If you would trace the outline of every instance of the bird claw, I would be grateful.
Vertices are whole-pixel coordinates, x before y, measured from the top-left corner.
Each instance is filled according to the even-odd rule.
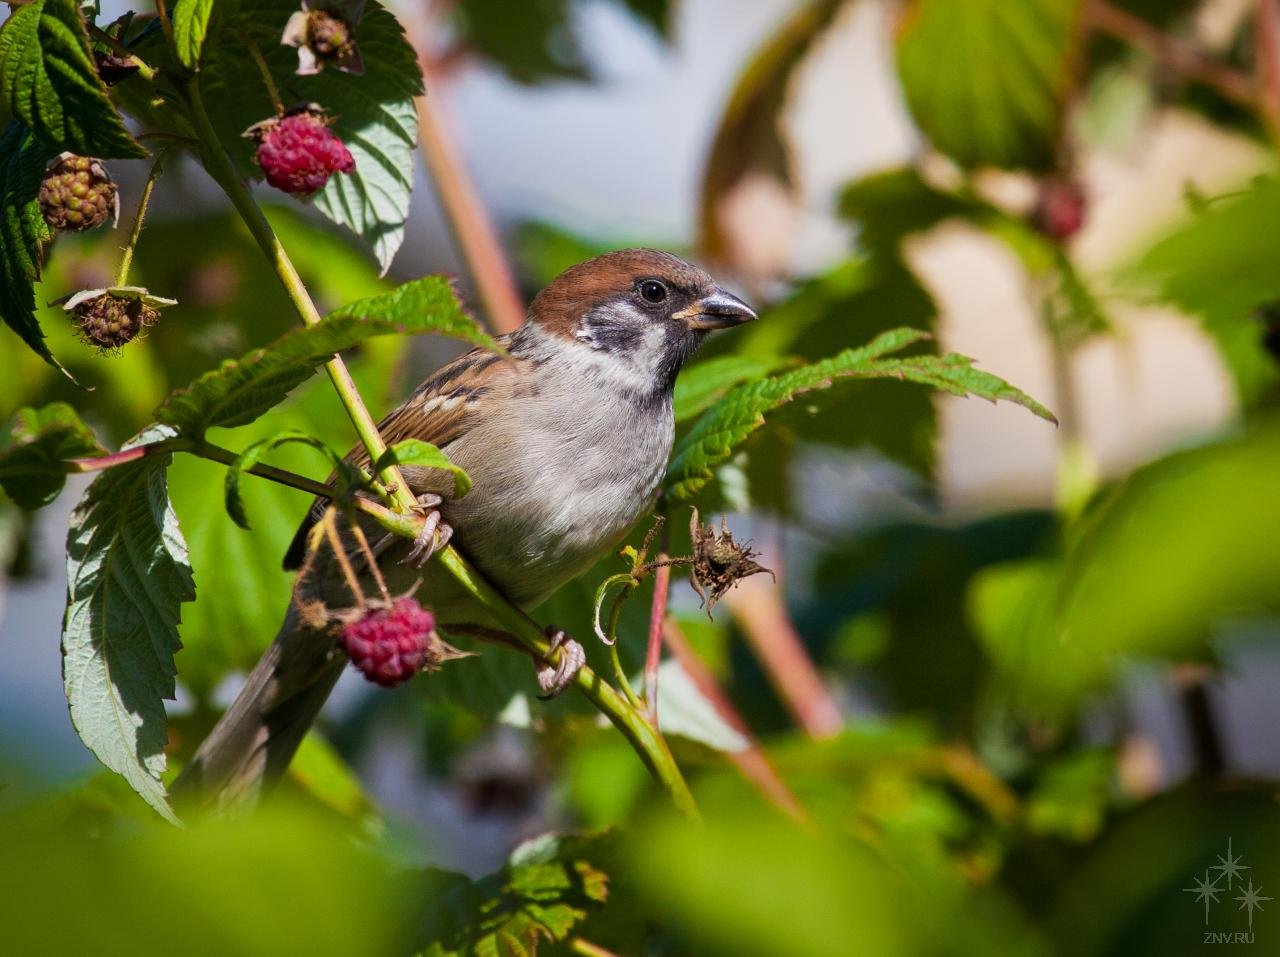
[[[561,629],[551,626],[546,629],[546,635],[550,642],[547,655],[542,662],[535,662],[537,682],[542,693],[538,697],[542,700],[548,700],[561,694],[572,682],[585,663],[586,658],[584,648]],[[548,660],[559,649],[560,654],[558,663],[553,664]]]
[[[419,569],[423,568],[432,557],[450,542],[453,532],[452,526],[444,522],[438,507],[443,500],[439,495],[430,493],[420,496],[418,500],[419,508],[427,513],[421,529],[415,539],[413,547],[401,562]]]

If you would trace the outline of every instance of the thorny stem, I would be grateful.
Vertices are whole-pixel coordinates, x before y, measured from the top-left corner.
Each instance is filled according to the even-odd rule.
[[[157,12],[157,16],[167,43],[170,48],[174,49],[174,37],[167,7],[165,0],[156,0],[154,5]]]
[[[164,147],[157,155],[143,189],[127,244],[123,249],[115,280],[116,287],[126,285],[134,254],[142,229],[144,220],[155,184],[162,173],[168,150]]]
[[[210,174],[223,189],[271,264],[304,324],[310,326],[321,322],[321,316],[293,264],[266,218],[235,170],[220,142],[205,108],[197,83],[193,78],[187,85],[197,132],[203,146],[202,154]],[[358,391],[342,358],[336,356],[325,364],[326,372],[372,461],[378,461],[386,447]],[[397,509],[408,512],[418,505],[395,464],[380,469],[379,478]]]
[[[695,820],[700,816],[686,783],[663,737],[642,713],[631,707],[623,696],[585,664],[574,678],[574,686],[617,727],[633,746],[653,776],[666,790],[678,810]],[[503,628],[530,653],[554,665],[555,660],[543,631],[533,619],[512,604],[452,547],[449,546],[437,553],[437,558],[470,595],[490,612]],[[411,515],[394,512],[371,499],[357,498],[353,504],[389,531],[408,538],[416,538],[425,520],[419,513]]]
[[[361,527],[357,521],[351,520],[349,524],[368,566],[372,573],[384,601],[390,606],[391,597],[375,556]]]
[[[207,169],[228,196],[276,272],[304,324],[313,325],[320,321],[320,314],[276,234],[232,166],[205,109],[197,82],[192,78],[187,87]],[[610,685],[584,665],[573,683],[628,739],[656,780],[665,788],[678,810],[692,818],[700,817],[692,796],[663,736]],[[449,546],[438,553],[438,560],[527,650],[552,664],[548,641],[535,621],[515,606],[464,561],[456,550]],[[395,464],[378,473],[397,510],[393,511],[372,500],[357,498],[354,505],[377,519],[388,530],[414,539],[424,523],[415,499]],[[341,357],[334,357],[325,368],[372,461],[378,461],[386,447]]]

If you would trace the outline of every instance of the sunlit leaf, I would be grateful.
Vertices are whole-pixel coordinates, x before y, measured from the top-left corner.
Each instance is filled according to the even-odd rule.
[[[42,142],[56,152],[64,150],[82,155],[104,158],[146,156],[147,152],[130,136],[108,96],[91,57],[84,23],[76,0],[37,0],[17,8],[0,29],[0,95],[15,118],[25,123]]]
[[[691,496],[713,478],[713,468],[727,460],[736,448],[765,422],[765,414],[812,390],[829,388],[836,380],[864,378],[897,379],[919,383],[959,396],[971,395],[1014,402],[1050,421],[1056,421],[1050,412],[1024,393],[994,375],[973,368],[973,360],[956,354],[890,358],[885,357],[927,337],[923,332],[903,328],[883,334],[866,346],[847,350],[834,357],[769,378],[748,382],[736,387],[704,413],[673,453],[666,480],[667,495],[677,500]]]
[[[219,3],[204,57],[201,84],[206,104],[223,143],[245,174],[260,179],[252,142],[241,135],[249,126],[276,114],[276,108],[252,58],[251,44],[267,63],[286,105],[314,102],[322,105],[334,119],[332,129],[350,150],[356,164],[355,173],[335,175],[313,200],[315,207],[333,221],[352,230],[371,246],[384,272],[402,243],[413,181],[416,114],[413,99],[424,90],[416,56],[395,16],[374,0],[368,1],[356,35],[365,67],[364,75],[353,77],[332,69],[310,76],[297,76],[297,52],[279,41],[289,16],[300,8],[297,0],[225,0]]]
[[[181,604],[195,599],[195,590],[185,542],[168,496],[166,473],[170,455],[152,455],[106,471],[93,482],[72,515],[67,544],[68,598],[63,630],[64,683],[73,724],[87,747],[110,769],[119,772],[161,816],[174,820],[160,776],[165,768],[166,727],[163,700],[175,696],[175,654],[180,646],[177,629]],[[155,425],[138,436],[131,445],[146,445],[174,437],[173,429]]]

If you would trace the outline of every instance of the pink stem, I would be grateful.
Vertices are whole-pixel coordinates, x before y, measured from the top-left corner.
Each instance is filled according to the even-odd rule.
[[[663,623],[666,617],[671,571],[670,565],[661,565],[655,570],[654,587],[644,672],[645,699],[648,707],[649,720],[658,727],[658,675],[662,646]],[[668,556],[664,553],[659,553],[656,560],[665,561]]]
[[[728,752],[728,757],[748,781],[777,806],[799,822],[808,822],[808,816],[796,797],[776,771],[743,718],[716,680],[714,675],[688,643],[687,639],[675,621],[668,619],[663,629],[663,636],[670,652],[704,697],[712,704],[718,715],[746,741],[747,745],[743,750]]]

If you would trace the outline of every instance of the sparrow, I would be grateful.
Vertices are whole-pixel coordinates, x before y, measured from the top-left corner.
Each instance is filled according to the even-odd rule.
[[[451,472],[408,466],[401,471],[427,518],[415,542],[366,526],[371,550],[392,594],[413,591],[447,632],[483,636],[497,627],[431,555],[450,542],[516,605],[531,610],[618,545],[654,502],[674,440],[673,390],[678,372],[711,333],[756,319],[752,309],[697,267],[664,251],[631,248],[593,258],[566,270],[536,296],[521,327],[499,339],[503,352],[475,349],[440,368],[378,425],[388,446],[412,437],[435,444],[471,477],[471,489],[459,498]],[[247,680],[244,687],[174,786],[175,795],[188,789],[222,805],[256,795],[280,777],[347,662],[335,643],[305,624],[296,595],[279,634]],[[558,663],[536,662],[543,692],[559,693],[583,662],[582,648],[557,629],[547,630]],[[285,558],[285,568],[298,568],[306,557],[311,529],[323,516],[327,503],[319,499],[308,512]],[[345,588],[330,556],[315,554],[308,561],[308,580],[321,592]],[[348,454],[348,461],[367,468],[369,457],[362,447]]]

